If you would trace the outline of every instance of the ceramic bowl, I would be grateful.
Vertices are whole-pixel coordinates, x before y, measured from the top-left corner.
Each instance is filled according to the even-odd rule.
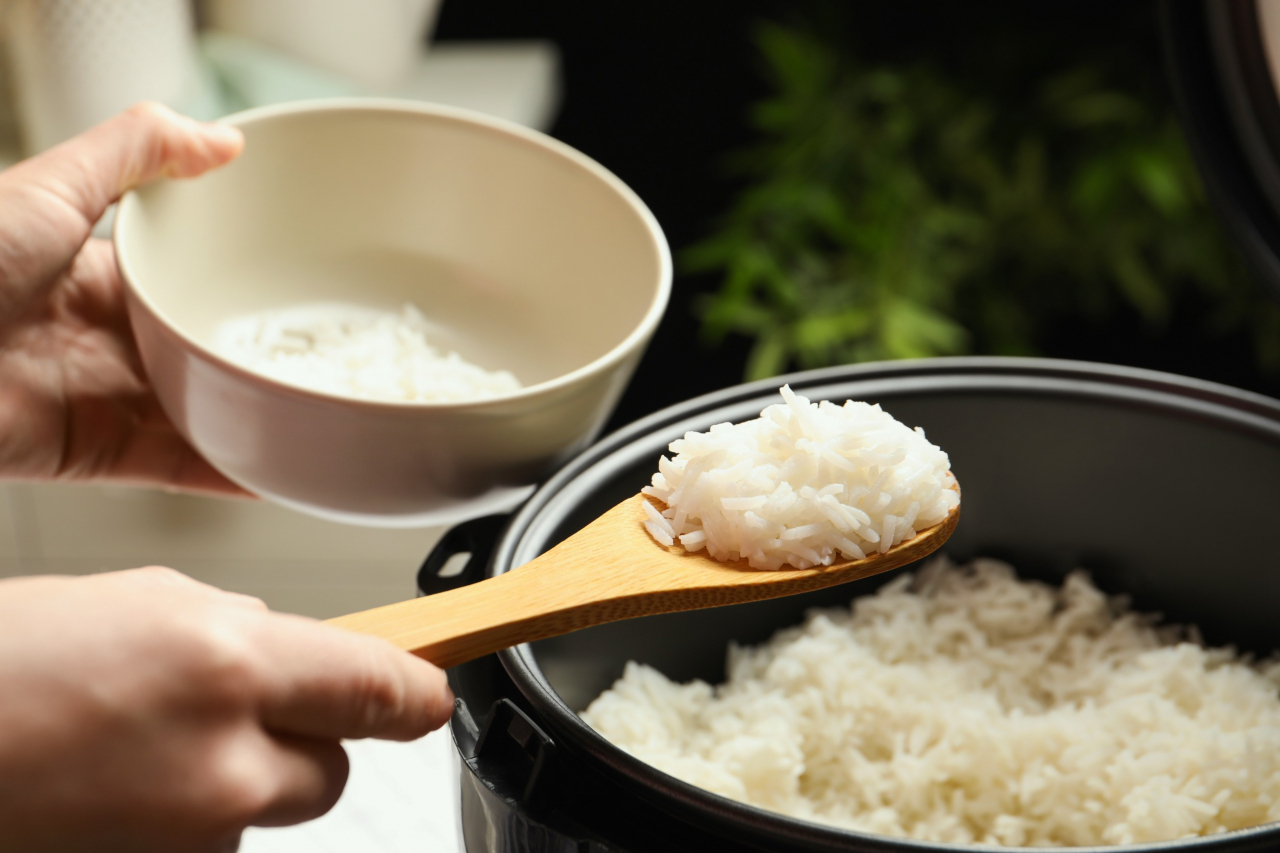
[[[542,134],[467,111],[389,101],[328,101],[269,107],[230,117],[245,133],[246,149],[234,163],[194,180],[163,180],[126,194],[119,207],[113,236],[141,358],[163,407],[182,434],[221,472],[253,493],[316,515],[363,524],[410,526],[438,524],[502,509],[528,491],[528,486],[591,442],[612,410],[666,306],[672,265],[661,227],[637,196],[598,163]],[[212,345],[216,328],[229,318],[302,303],[335,301],[390,310],[414,302],[438,330],[432,342],[488,369],[510,369],[525,386],[514,394],[468,403],[372,402],[301,389],[249,372],[217,355]]]

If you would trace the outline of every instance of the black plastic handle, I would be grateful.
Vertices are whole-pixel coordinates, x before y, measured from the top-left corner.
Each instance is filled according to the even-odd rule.
[[[464,586],[482,579],[493,551],[511,518],[510,514],[500,514],[469,520],[454,527],[446,533],[427,556],[418,572],[417,579],[418,588],[424,596]],[[459,570],[451,572],[446,578],[439,574],[453,558],[468,553],[465,565]]]
[[[620,849],[610,845],[563,810],[566,805],[579,800],[559,762],[555,743],[525,711],[508,699],[495,700],[479,728],[462,699],[458,699],[453,732],[462,759],[460,810],[464,842],[468,851],[519,851],[542,850],[568,853],[621,853]],[[465,726],[456,725],[460,718]]]
[[[488,778],[501,781],[507,795],[513,795],[527,807],[538,807],[549,785],[556,749],[554,742],[530,717],[510,700],[504,698],[493,702],[476,743],[474,756],[478,768],[484,767]]]

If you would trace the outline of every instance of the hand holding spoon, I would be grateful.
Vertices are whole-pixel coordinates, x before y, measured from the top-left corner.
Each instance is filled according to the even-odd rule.
[[[807,569],[755,570],[744,561],[720,562],[701,551],[687,554],[679,545],[665,547],[653,540],[643,527],[645,495],[637,495],[622,502],[544,554],[512,571],[460,588],[328,620],[333,625],[380,637],[445,669],[517,644],[554,636],[615,620],[779,597],[804,592],[864,578],[913,562],[935,551],[948,539],[959,520],[958,505],[944,520],[881,554]]]

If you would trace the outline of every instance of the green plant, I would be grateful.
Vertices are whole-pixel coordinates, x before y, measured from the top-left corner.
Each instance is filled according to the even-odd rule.
[[[813,34],[769,24],[757,36],[775,94],[755,106],[752,118],[763,140],[733,162],[750,182],[715,233],[683,254],[686,269],[722,271],[722,287],[699,306],[704,332],[713,342],[732,332],[755,339],[746,370],[749,379],[774,375],[794,364],[804,368],[854,361],[978,352],[1033,354],[1048,320],[1069,313],[1103,320],[1123,302],[1156,326],[1166,321],[1181,290],[1194,291],[1213,307],[1215,328],[1255,327],[1262,362],[1280,365],[1280,312],[1257,297],[1206,206],[1195,169],[1172,116],[1114,83],[1103,63],[1084,64],[1002,94],[949,77],[927,63],[862,67]]]

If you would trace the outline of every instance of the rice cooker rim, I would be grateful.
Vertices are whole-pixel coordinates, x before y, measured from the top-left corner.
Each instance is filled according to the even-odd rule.
[[[964,394],[976,392],[1086,399],[1144,408],[1237,430],[1280,445],[1280,401],[1229,386],[1146,369],[1068,360],[998,357],[949,357],[843,366],[800,372],[732,387],[665,408],[607,436],[563,466],[518,510],[493,548],[484,576],[498,575],[535,557],[565,510],[642,455],[651,455],[655,433],[683,433],[683,421],[703,421],[709,412],[751,401],[769,405],[781,383],[821,400],[824,386],[858,384],[866,397],[927,392]],[[1007,847],[915,841],[825,826],[734,801],[677,779],[615,747],[581,720],[562,700],[543,675],[528,643],[497,653],[501,664],[557,745],[678,819],[709,827],[719,825],[737,833],[750,824],[763,843],[809,848],[963,853],[1009,851]],[[1070,848],[1081,853],[1140,853],[1280,849],[1280,822],[1211,836],[1152,843]]]

